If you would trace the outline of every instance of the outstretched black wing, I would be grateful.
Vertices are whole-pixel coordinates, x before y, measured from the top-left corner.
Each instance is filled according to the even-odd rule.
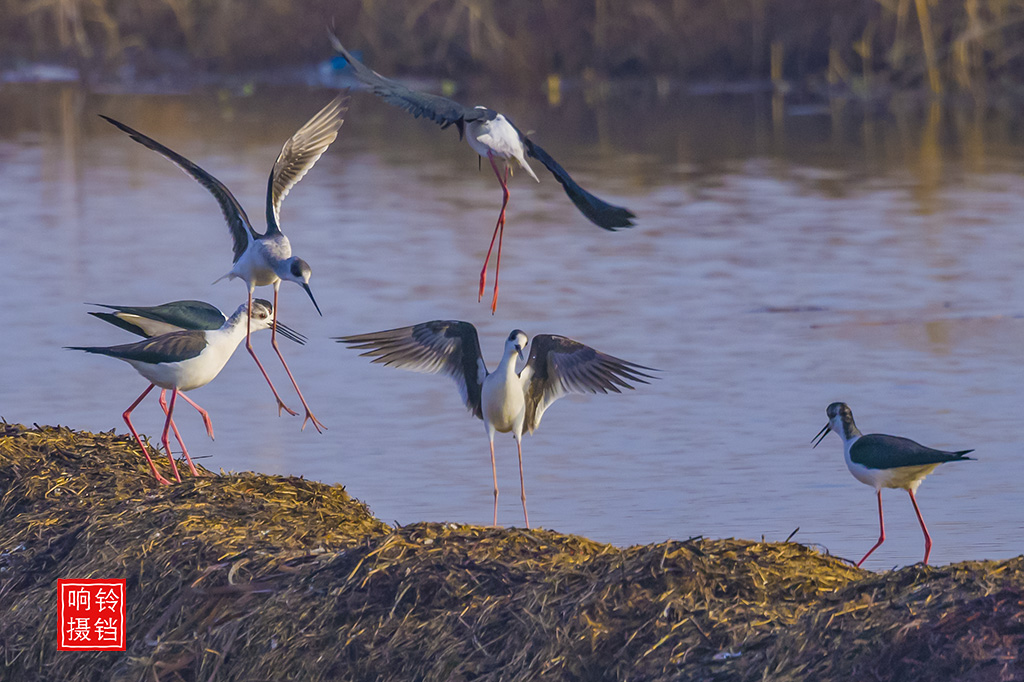
[[[232,234],[234,261],[239,259],[248,246],[250,237],[255,240],[259,235],[253,228],[244,210],[226,186],[207,172],[186,158],[134,129],[110,117],[99,115],[105,120],[129,135],[135,141],[169,159],[186,173],[194,178],[214,196],[220,206]]]
[[[600,227],[611,231],[634,226],[633,220],[636,216],[627,209],[607,203],[585,190],[575,182],[566,170],[559,164],[542,148],[531,140],[516,127],[528,156],[540,161],[553,175],[562,186],[568,196],[580,211],[592,222]]]
[[[271,172],[268,182],[267,205],[266,215],[268,228],[267,234],[280,233],[279,221],[280,206],[292,187],[302,179],[336,138],[348,106],[348,97],[344,94],[336,97],[316,114],[305,124],[285,143]]]
[[[629,381],[649,383],[646,379],[656,378],[644,371],[658,371],[647,367],[613,357],[564,336],[542,334],[534,337],[526,367],[520,373],[526,396],[526,414],[524,428],[531,433],[539,424],[545,410],[557,399],[571,393],[596,393],[621,392],[620,388],[633,389]]]
[[[372,92],[389,103],[412,113],[415,118],[424,117],[440,125],[442,129],[455,125],[459,131],[460,139],[464,136],[465,122],[484,119],[493,119],[495,112],[484,108],[468,108],[450,99],[440,96],[413,90],[398,82],[380,75],[360,62],[348,52],[333,33],[329,33],[333,46],[346,60],[352,67],[357,79],[369,87]]]
[[[466,407],[477,417],[482,419],[481,396],[482,385],[487,372],[480,348],[477,331],[473,325],[467,322],[451,320],[436,320],[411,326],[380,332],[340,337],[335,337],[337,341],[348,344],[355,349],[365,351],[360,355],[374,357],[373,362],[424,373],[449,375],[455,382]]]

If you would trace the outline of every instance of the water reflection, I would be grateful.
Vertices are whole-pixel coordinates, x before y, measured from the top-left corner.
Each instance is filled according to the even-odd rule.
[[[898,103],[866,109],[850,104],[773,115],[771,95],[660,98],[631,92],[593,101],[567,90],[558,106],[470,91],[457,97],[508,111],[591,192],[637,211],[637,229],[610,235],[586,223],[547,174],[540,185],[514,179],[497,316],[475,301],[476,278],[496,216],[500,190],[464,143],[369,97],[356,97],[338,141],[289,197],[281,215],[296,252],[311,262],[322,320],[296,286],[282,287],[281,319],[311,337],[310,345],[288,353],[289,363],[328,433],[298,432],[300,419],[277,418],[272,397],[249,359],[241,354],[195,399],[211,410],[219,440],[205,442],[201,423],[183,414],[182,435],[211,468],[284,472],[343,483],[384,519],[490,521],[489,459],[482,426],[464,416],[456,390],[443,379],[375,368],[327,338],[444,317],[473,321],[493,367],[509,329],[569,335],[618,356],[665,370],[663,380],[629,395],[563,399],[545,417],[544,428],[523,443],[535,523],[622,544],[696,535],[784,538],[799,525],[798,539],[858,558],[877,537],[872,494],[845,471],[838,439],[809,450],[830,401],[847,401],[865,430],[904,434],[934,447],[977,448],[977,463],[933,474],[918,494],[935,540],[934,561],[1014,555],[1020,551],[1019,375],[1024,291],[1024,187],[1015,119],[998,106]],[[6,324],[0,326],[0,414],[9,420],[122,430],[118,415],[143,388],[130,368],[61,351],[61,345],[117,343],[128,339],[85,315],[84,302],[149,304],[196,297],[230,310],[245,298],[238,282],[208,285],[229,268],[230,240],[214,200],[197,184],[96,117],[100,112],[125,121],[201,164],[231,188],[254,220],[261,216],[266,177],[283,141],[332,95],[327,91],[267,90],[246,99],[218,92],[165,95],[89,94],[71,87],[5,87],[0,98],[0,199],[5,208],[3,284]],[[867,562],[877,569],[921,558],[920,534],[911,508],[891,492],[889,541]],[[518,475],[513,442],[496,441],[501,489],[514,491]],[[161,422],[156,404],[145,403],[135,412],[141,429],[156,434]],[[500,499],[499,521],[518,523],[517,497],[509,493]],[[266,358],[267,340],[253,339]]]

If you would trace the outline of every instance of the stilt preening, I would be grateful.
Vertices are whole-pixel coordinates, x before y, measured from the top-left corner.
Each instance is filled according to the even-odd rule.
[[[843,440],[846,464],[853,476],[862,482],[875,488],[878,500],[880,534],[877,542],[857,563],[858,568],[885,541],[885,534],[881,492],[881,488],[901,488],[907,490],[925,538],[925,551],[923,563],[927,565],[932,545],[932,541],[916,499],[916,490],[926,476],[942,463],[974,459],[965,456],[974,449],[950,452],[933,449],[906,438],[881,434],[862,435],[854,421],[851,409],[845,403],[837,402],[829,405],[827,409],[828,422],[813,440],[815,448],[830,431],[835,431]]]

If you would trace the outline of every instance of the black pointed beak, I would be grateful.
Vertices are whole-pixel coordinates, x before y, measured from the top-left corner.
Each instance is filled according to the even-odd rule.
[[[279,322],[276,325],[277,332],[286,338],[301,345],[305,344],[307,340],[305,336]]]
[[[826,424],[823,428],[812,440],[813,444],[812,449],[817,447],[824,438],[826,436],[831,432],[831,424]]]
[[[322,316],[322,312],[320,311],[319,307],[314,298],[308,283],[302,283],[302,285],[305,290],[310,298],[318,313]]]
[[[515,347],[519,358],[520,360],[524,360],[523,350],[521,346],[517,344]]]

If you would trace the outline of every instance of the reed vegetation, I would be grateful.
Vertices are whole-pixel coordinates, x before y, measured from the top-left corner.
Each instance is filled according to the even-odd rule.
[[[693,81],[738,80],[783,80],[813,86],[850,88],[926,88],[934,91],[975,89],[991,83],[1020,82],[1024,69],[1024,0],[627,0],[309,0],[0,0],[0,61],[65,59],[102,71],[128,62],[157,71],[173,67],[231,73],[320,61],[330,54],[324,28],[330,25],[351,48],[363,49],[371,63],[384,72],[460,77],[470,73],[535,85],[554,73],[566,78],[586,77],[657,76]]]
[[[0,631],[1,679],[32,681],[243,680],[631,681],[732,680],[737,682],[878,680],[983,682],[1024,679],[1024,559],[965,562],[943,567],[915,566],[876,575],[797,543],[692,538],[624,549],[553,531],[427,523],[396,527],[385,525],[341,488],[293,477],[202,472],[173,486],[156,486],[134,442],[126,435],[0,423]],[[123,652],[58,652],[57,584],[59,578],[126,579],[127,651]]]

